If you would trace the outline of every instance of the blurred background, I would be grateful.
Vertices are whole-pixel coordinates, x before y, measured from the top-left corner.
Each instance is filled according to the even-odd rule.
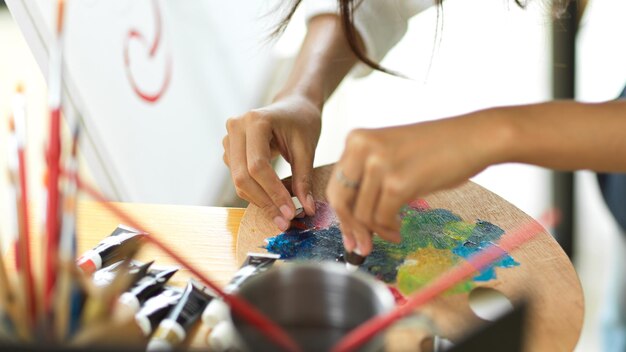
[[[304,15],[300,9],[284,35],[276,41],[268,41],[268,34],[282,13],[275,8],[280,1],[191,1],[181,2],[148,0],[126,1],[87,0],[69,3],[65,41],[66,105],[82,122],[86,133],[81,145],[81,174],[101,189],[112,199],[122,201],[226,206],[244,204],[234,196],[228,173],[221,161],[225,119],[267,103],[283,82],[306,31]],[[379,127],[442,118],[494,106],[539,102],[562,96],[562,78],[554,73],[563,69],[576,79],[570,90],[580,101],[605,101],[615,98],[626,83],[626,46],[618,45],[626,35],[625,1],[590,0],[577,29],[575,65],[560,56],[569,49],[553,45],[555,37],[567,41],[572,15],[554,25],[548,1],[532,1],[524,11],[511,1],[445,0],[444,23],[436,41],[437,15],[433,8],[411,19],[406,37],[384,58],[382,65],[410,76],[410,80],[375,72],[362,79],[347,78],[325,107],[322,135],[316,155],[315,165],[330,164],[339,158],[347,132],[358,127]],[[616,260],[626,252],[623,237],[602,201],[594,174],[588,171],[556,176],[550,171],[531,166],[506,164],[491,167],[472,179],[536,218],[554,203],[571,210],[570,226],[557,234],[577,268],[585,293],[586,315],[578,351],[601,351],[600,324],[601,306],[616,269]],[[43,156],[47,128],[46,67],[53,40],[54,2],[46,0],[20,1],[9,1],[11,12],[0,2],[0,140],[5,142],[13,92],[18,82],[24,85],[28,102],[28,153],[32,201],[36,201],[35,216],[41,215]],[[9,201],[4,199],[0,205],[0,230],[6,235]],[[289,175],[289,166],[280,160],[275,167],[282,178]],[[6,143],[0,143],[0,165],[6,165]],[[1,172],[0,185],[5,190],[6,174]]]

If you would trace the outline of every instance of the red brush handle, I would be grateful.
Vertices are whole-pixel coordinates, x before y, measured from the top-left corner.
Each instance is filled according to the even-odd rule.
[[[20,186],[21,190],[20,205],[22,215],[21,217],[22,239],[21,249],[17,252],[20,269],[25,273],[26,297],[28,303],[29,310],[28,314],[31,322],[35,322],[37,309],[36,306],[37,302],[34,291],[34,281],[31,263],[30,242],[29,214],[27,180],[24,150],[21,147],[18,151],[19,177]]]
[[[337,352],[353,351],[357,349],[383,330],[401,318],[411,314],[417,308],[427,303],[447,290],[503,257],[506,253],[510,252],[531,239],[537,234],[543,231],[543,227],[537,222],[533,221],[520,227],[504,236],[497,245],[493,245],[475,254],[466,261],[440,276],[424,288],[410,296],[405,304],[397,307],[388,314],[375,317],[369,320],[350,332],[339,342],[333,347],[332,351]],[[552,226],[556,222],[557,216],[556,212],[551,211],[542,216],[542,223]]]
[[[46,311],[50,311],[51,307],[53,289],[56,279],[57,255],[59,236],[59,179],[60,167],[59,162],[61,149],[60,138],[60,109],[57,107],[52,109],[51,113],[49,142],[47,159],[48,163],[47,194],[46,223],[46,235],[47,233],[45,260],[44,305]]]
[[[145,236],[145,239],[157,247],[170,256],[187,269],[202,282],[213,290],[222,297],[225,302],[229,304],[233,312],[243,318],[249,323],[257,328],[269,339],[287,351],[301,351],[301,349],[281,328],[266,317],[246,301],[241,299],[236,296],[225,293],[221,288],[210,280],[196,268],[168,247],[154,236]],[[144,227],[116,205],[110,202],[96,190],[88,185],[83,183],[76,175],[67,175],[75,178],[77,183],[77,187],[102,203],[102,205],[130,226],[142,231]]]

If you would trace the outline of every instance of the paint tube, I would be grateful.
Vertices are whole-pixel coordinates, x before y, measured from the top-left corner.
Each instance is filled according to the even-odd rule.
[[[147,300],[137,313],[135,315],[135,320],[145,336],[150,336],[153,331],[157,328],[160,323],[175,305],[180,301],[182,294],[182,290],[178,288],[170,287],[164,289],[161,293]]]
[[[142,305],[150,298],[158,294],[163,288],[166,283],[178,270],[177,268],[172,268],[168,269],[158,270],[152,269],[148,271],[147,275],[137,281],[131,289],[120,296],[118,303],[126,307],[131,310],[133,314],[137,313]]]
[[[90,274],[117,261],[127,259],[122,257],[125,252],[120,249],[130,244],[135,243],[147,234],[123,225],[119,225],[109,236],[105,238],[95,247],[85,253],[77,259],[77,265],[86,273]]]
[[[124,261],[120,261],[115,263],[101,269],[97,271],[93,274],[92,281],[96,287],[102,287],[107,286],[112,283],[118,272],[122,267]],[[132,281],[133,284],[142,278],[147,274],[148,270],[154,261],[149,262],[145,264],[134,260],[129,263],[129,267],[128,271],[129,275],[135,275]]]
[[[256,275],[269,269],[280,256],[276,254],[248,253],[246,260],[235,275],[224,289],[226,293],[233,293],[248,279]],[[229,312],[228,306],[220,299],[216,299],[209,303],[202,315],[202,322],[211,328],[215,327],[219,322],[227,319]]]
[[[207,342],[211,351],[215,352],[228,351],[246,351],[245,344],[240,337],[236,330],[232,321],[226,320],[218,323],[210,332]]]
[[[189,330],[198,320],[202,311],[215,296],[213,292],[192,279],[188,284],[180,300],[168,314],[164,320],[160,323],[147,347],[147,351],[171,351],[181,344],[185,339]]]

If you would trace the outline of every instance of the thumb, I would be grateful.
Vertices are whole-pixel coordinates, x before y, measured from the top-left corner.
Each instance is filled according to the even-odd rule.
[[[304,208],[306,215],[311,216],[315,214],[315,202],[312,195],[313,177],[312,170],[313,172],[313,155],[309,155],[303,151],[294,153],[292,163],[291,161],[292,179],[292,192],[300,201]]]

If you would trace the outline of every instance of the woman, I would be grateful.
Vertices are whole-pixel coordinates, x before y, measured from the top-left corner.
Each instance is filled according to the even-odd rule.
[[[354,131],[348,136],[343,154],[329,183],[327,195],[340,220],[346,249],[350,252],[356,248],[365,255],[371,251],[371,237],[373,233],[389,241],[400,241],[397,214],[403,204],[412,199],[439,190],[456,186],[490,165],[508,162],[521,162],[561,170],[591,169],[602,172],[626,172],[626,101],[615,101],[598,104],[584,104],[571,101],[556,101],[547,103],[489,109],[438,121],[379,129]],[[270,165],[271,158],[280,152],[291,165],[294,179],[292,192],[299,198],[309,216],[314,212],[310,177],[314,154],[321,128],[321,113],[324,103],[342,80],[359,60],[377,69],[383,69],[375,63],[404,35],[408,18],[432,5],[432,1],[364,1],[352,12],[353,1],[340,0],[341,16],[335,15],[333,1],[311,1],[308,32],[289,79],[272,104],[227,121],[228,134],[224,139],[224,160],[229,166],[239,195],[264,209],[281,230],[285,230],[295,211],[290,201],[289,191],[282,185]]]

